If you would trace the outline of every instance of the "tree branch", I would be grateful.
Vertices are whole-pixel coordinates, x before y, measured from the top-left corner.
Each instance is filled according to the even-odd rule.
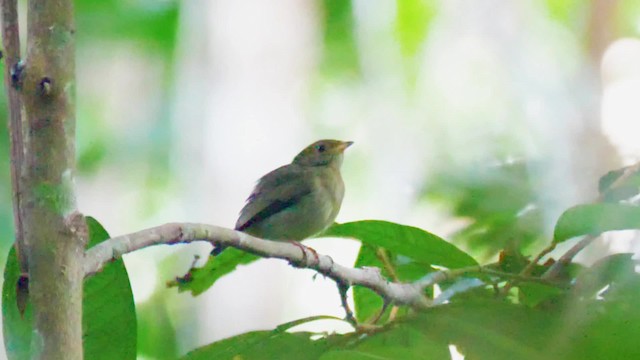
[[[5,87],[8,98],[9,110],[10,149],[11,159],[11,175],[15,236],[15,246],[21,272],[25,275],[28,270],[26,253],[24,247],[24,237],[22,224],[20,178],[22,174],[24,159],[24,144],[22,114],[22,105],[18,91],[12,85],[12,70],[20,60],[20,48],[19,27],[17,9],[17,0],[1,0],[2,12],[2,30],[5,64]]]
[[[564,254],[543,274],[542,279],[551,280],[555,279],[561,272],[572,260],[577,254],[593,242],[600,235],[588,235],[579,241]]]
[[[221,245],[234,247],[263,257],[287,260],[296,267],[313,269],[339,283],[349,286],[359,285],[369,288],[393,303],[418,307],[428,307],[431,303],[424,294],[424,289],[434,283],[427,281],[420,281],[413,283],[388,282],[381,274],[379,269],[374,267],[356,268],[349,268],[336,263],[328,256],[314,253],[310,250],[289,243],[264,240],[236,231],[211,225],[187,223],[171,223],[125,235],[115,237],[101,243],[86,251],[84,264],[85,276],[90,276],[102,270],[105,265],[127,253],[153,245],[187,243],[198,241],[205,241],[217,246]]]

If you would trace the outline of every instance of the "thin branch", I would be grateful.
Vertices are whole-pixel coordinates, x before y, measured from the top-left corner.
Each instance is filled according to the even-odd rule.
[[[553,242],[552,243],[541,251],[523,270],[520,274],[522,276],[529,276],[542,258],[551,252],[556,248],[557,243]]]
[[[569,264],[574,257],[581,251],[589,245],[596,239],[600,236],[598,235],[588,235],[583,238],[572,247],[563,255],[543,274],[542,279],[549,280],[555,279],[560,273],[565,266]]]
[[[400,281],[396,270],[394,265],[393,265],[388,252],[386,249],[380,247],[376,250],[376,254],[378,258],[382,263],[384,268],[387,272],[393,281],[398,282]],[[384,299],[384,303],[377,316],[369,323],[375,325],[380,319],[390,304],[389,299]],[[397,306],[394,306],[391,308],[397,312]]]
[[[84,266],[85,276],[90,276],[102,270],[105,265],[127,253],[153,245],[187,243],[198,241],[205,241],[215,245],[231,246],[260,256],[283,259],[293,264],[297,267],[313,269],[337,282],[348,286],[359,285],[369,288],[384,298],[398,304],[420,307],[430,307],[430,301],[424,294],[424,289],[430,284],[424,283],[404,283],[390,282],[382,276],[379,269],[374,267],[356,268],[349,268],[336,263],[328,256],[319,254],[315,256],[310,250],[303,249],[290,243],[263,240],[237,231],[210,225],[187,223],[171,223],[129,234],[112,238],[93,247],[86,252]]]
[[[386,249],[382,248],[378,248],[376,251],[376,254],[378,258],[382,263],[385,269],[393,281],[398,282],[399,280],[399,276],[398,278],[397,272],[389,257]]]
[[[530,276],[525,276],[518,274],[504,272],[492,269],[493,264],[487,265],[477,265],[456,269],[438,271],[427,275],[416,282],[417,285],[426,287],[459,277],[464,275],[473,273],[484,274],[515,280],[522,282],[531,282],[540,283],[553,286],[563,286],[549,279],[542,279],[538,277]]]
[[[2,14],[2,30],[5,64],[5,87],[8,98],[9,112],[10,145],[11,161],[11,175],[15,236],[15,247],[21,272],[25,275],[28,270],[26,253],[24,247],[24,239],[21,208],[21,200],[20,179],[24,162],[24,144],[21,101],[19,92],[12,85],[12,76],[11,71],[20,60],[20,48],[19,27],[17,9],[17,0],[1,0]]]
[[[345,320],[351,324],[354,328],[358,328],[358,323],[351,310],[348,304],[347,294],[349,286],[341,282],[336,282],[341,300],[341,304],[345,310]]]
[[[529,277],[497,271],[485,266],[478,265],[457,269],[434,272],[412,283],[390,282],[382,276],[379,269],[375,267],[351,268],[336,263],[327,255],[315,254],[306,247],[302,248],[291,243],[270,241],[257,238],[244,233],[221,227],[211,225],[190,223],[171,223],[121,236],[114,237],[99,244],[86,251],[84,265],[85,276],[91,276],[101,271],[107,263],[120,258],[125,254],[153,245],[169,245],[202,241],[208,242],[215,246],[230,246],[262,257],[283,259],[297,267],[312,269],[347,287],[357,285],[369,288],[391,303],[422,308],[431,306],[431,301],[425,296],[424,291],[429,286],[470,273],[481,273],[524,281],[537,282],[553,285],[558,285],[551,281],[533,277]]]
[[[542,258],[551,252],[555,249],[557,244],[553,241],[550,245],[545,248],[521,271],[519,275],[523,277],[529,277]],[[513,286],[517,285],[518,281],[515,280],[508,283],[502,288],[501,293],[503,294],[507,294]]]

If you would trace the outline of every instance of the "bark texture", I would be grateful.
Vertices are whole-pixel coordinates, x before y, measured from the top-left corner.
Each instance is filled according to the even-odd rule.
[[[74,61],[75,57],[73,7],[72,0],[30,0],[28,5],[27,26],[27,49],[21,91],[26,118],[26,144],[23,195],[22,199],[24,236],[29,267],[29,290],[34,316],[34,331],[32,339],[32,351],[36,359],[81,359],[83,355],[82,344],[82,317],[83,253],[86,240],[86,227],[83,217],[77,212],[73,190],[73,181],[75,156],[74,141],[75,130],[74,97]]]
[[[24,151],[22,113],[22,106],[18,90],[12,84],[12,69],[16,67],[20,60],[20,47],[19,28],[17,10],[17,0],[2,0],[2,29],[5,64],[5,87],[8,98],[9,109],[9,121],[11,164],[11,176],[14,220],[15,246],[19,261],[21,272],[26,274],[28,270],[26,255],[24,249],[21,207],[21,183],[20,178],[22,173],[24,160]]]

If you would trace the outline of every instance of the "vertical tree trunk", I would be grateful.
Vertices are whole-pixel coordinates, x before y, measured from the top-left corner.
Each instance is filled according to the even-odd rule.
[[[18,91],[11,84],[11,69],[20,61],[20,47],[19,28],[17,10],[17,0],[2,0],[2,30],[5,64],[5,88],[8,95],[10,142],[12,197],[14,217],[15,247],[19,262],[21,272],[26,275],[28,268],[24,246],[21,207],[21,185],[20,178],[23,168],[24,153],[22,111],[22,106]]]
[[[34,314],[34,332],[32,340],[32,349],[35,359],[82,359],[82,314],[83,254],[86,241],[86,227],[82,216],[77,212],[73,188],[75,154],[74,73],[75,43],[74,36],[73,5],[71,0],[29,0],[27,23],[27,53],[21,92],[27,121],[23,198],[23,215],[24,237],[29,267],[29,291]]]

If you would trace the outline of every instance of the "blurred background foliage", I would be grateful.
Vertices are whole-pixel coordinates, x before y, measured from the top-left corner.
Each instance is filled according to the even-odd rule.
[[[230,226],[256,178],[290,159],[302,146],[321,136],[356,140],[343,165],[348,194],[339,221],[379,218],[417,226],[445,237],[483,261],[490,261],[504,248],[530,255],[549,243],[553,223],[565,208],[597,197],[597,179],[607,171],[637,160],[640,148],[637,144],[640,80],[640,2],[632,0],[491,0],[303,1],[281,0],[265,3],[255,0],[231,1],[76,0],[78,200],[81,210],[96,217],[114,235],[169,221],[198,221]],[[333,286],[318,290],[309,273],[291,275],[286,265],[256,264],[197,298],[165,289],[164,283],[187,270],[195,253],[207,255],[209,248],[152,249],[126,258],[138,309],[139,351],[142,358],[170,359],[200,345],[251,329],[272,327],[288,320],[325,313],[342,316]],[[7,134],[4,126],[0,135],[0,200],[0,255],[4,260],[13,239]],[[324,240],[313,247],[345,263],[355,260],[357,245]],[[592,252],[634,251],[632,237],[594,245]],[[266,267],[272,270],[263,288],[253,283]],[[0,114],[6,119],[6,96],[0,96]]]

